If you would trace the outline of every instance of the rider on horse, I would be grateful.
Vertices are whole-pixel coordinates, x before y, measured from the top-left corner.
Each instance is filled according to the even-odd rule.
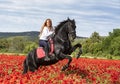
[[[39,39],[39,47],[43,47],[45,51],[45,61],[49,61],[50,60],[49,56],[48,52],[49,53],[48,40],[48,36],[52,34],[54,31],[53,32],[52,20],[50,19],[46,19],[46,21],[44,23],[40,32]]]

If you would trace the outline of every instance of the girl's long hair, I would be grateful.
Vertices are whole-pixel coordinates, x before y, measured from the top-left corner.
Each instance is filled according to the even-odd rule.
[[[42,34],[44,27],[47,26],[47,20],[49,20],[51,25],[50,26],[50,30],[53,29],[52,24],[52,20],[50,19],[46,19],[41,28],[40,33],[41,34]]]

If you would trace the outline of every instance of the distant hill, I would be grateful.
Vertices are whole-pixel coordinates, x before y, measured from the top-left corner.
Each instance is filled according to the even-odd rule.
[[[39,33],[38,31],[31,31],[27,32],[0,32],[0,38],[12,37],[17,36],[25,36],[34,37],[38,37]]]
[[[84,37],[76,36],[77,39],[87,39],[89,37]]]
[[[39,32],[37,31],[30,31],[26,32],[0,32],[0,38],[5,38],[17,36],[27,36],[31,38],[38,38]],[[75,38],[80,39],[86,39],[88,37],[82,37],[78,36]]]

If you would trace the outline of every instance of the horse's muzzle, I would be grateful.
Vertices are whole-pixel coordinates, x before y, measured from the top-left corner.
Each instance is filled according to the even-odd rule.
[[[69,37],[70,41],[72,41],[73,42],[76,37],[76,35],[70,34]]]

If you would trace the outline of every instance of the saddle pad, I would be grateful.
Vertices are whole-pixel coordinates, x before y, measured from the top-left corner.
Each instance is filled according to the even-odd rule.
[[[45,52],[42,47],[38,47],[40,48],[37,48],[37,57],[40,58],[45,57]]]

